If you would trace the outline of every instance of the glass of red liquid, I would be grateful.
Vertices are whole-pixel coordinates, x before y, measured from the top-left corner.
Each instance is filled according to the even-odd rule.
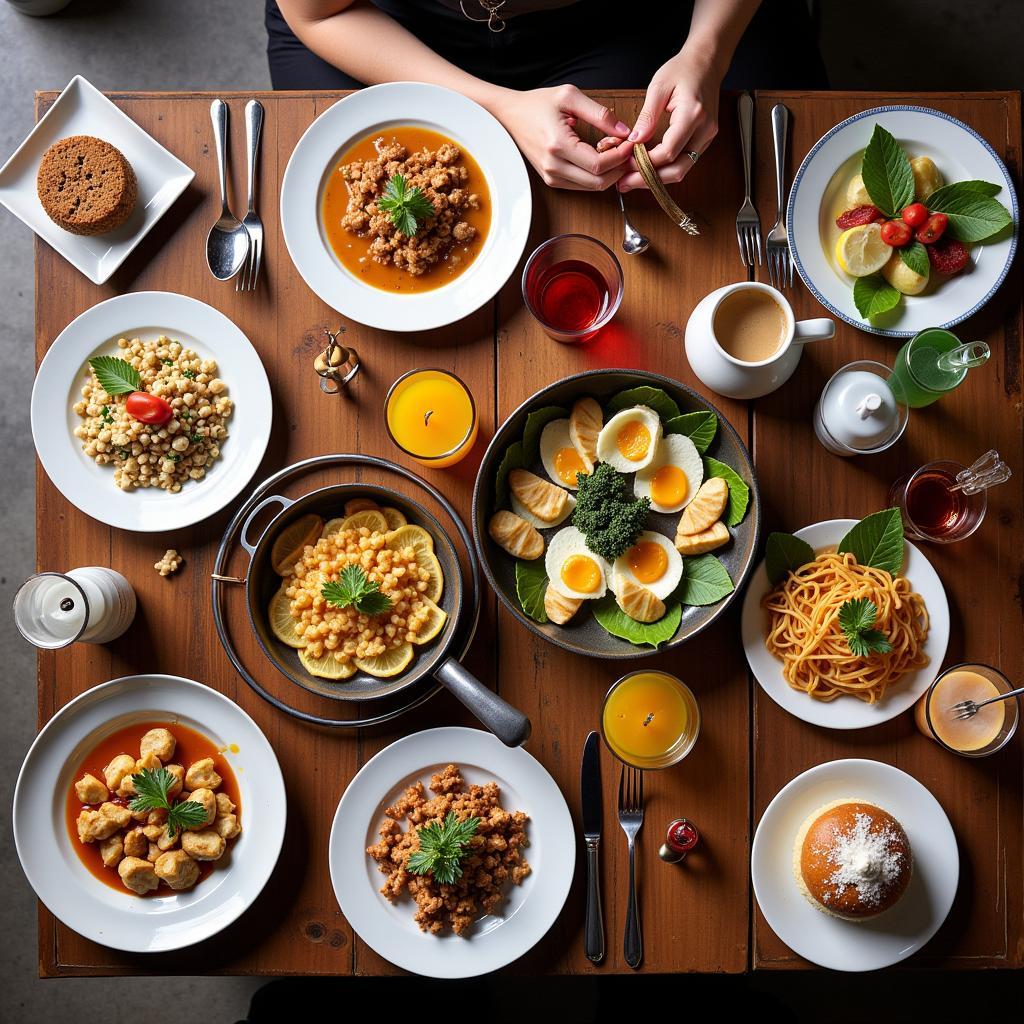
[[[955,487],[957,483],[957,475],[967,467],[952,461],[934,461],[893,483],[889,493],[889,505],[900,509],[907,534],[917,538],[938,543],[949,543],[962,540],[973,534],[983,521],[987,507],[987,494],[984,489],[970,495]]]
[[[574,343],[590,340],[613,318],[621,303],[623,292],[623,276],[620,264],[610,249],[597,239],[581,234],[562,234],[541,243],[528,260],[523,273],[522,286],[525,305],[553,340],[563,343]]]

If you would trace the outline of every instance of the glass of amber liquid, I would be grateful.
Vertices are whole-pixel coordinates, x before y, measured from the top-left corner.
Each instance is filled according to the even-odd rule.
[[[975,532],[983,520],[987,509],[986,489],[969,494],[958,484],[957,477],[966,467],[953,461],[935,461],[927,464],[892,485],[889,495],[889,505],[900,508],[907,533],[913,537],[938,543],[949,543],[963,540]]]

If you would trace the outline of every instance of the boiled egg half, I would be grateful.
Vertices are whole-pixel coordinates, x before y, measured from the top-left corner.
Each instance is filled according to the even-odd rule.
[[[661,440],[663,430],[660,418],[655,411],[644,405],[620,411],[606,423],[598,436],[597,447],[598,460],[609,464],[621,473],[634,473],[648,466],[654,458]]]
[[[664,513],[673,513],[682,509],[693,499],[703,480],[703,464],[700,454],[689,437],[679,434],[664,435],[652,461],[643,469],[637,472],[634,481],[634,492],[637,497],[649,497],[653,510]]]
[[[626,578],[649,589],[658,598],[664,601],[676,590],[682,578],[683,560],[668,537],[653,531],[646,531],[641,534],[636,543],[616,559],[613,568],[613,579]]]
[[[570,438],[569,419],[557,419],[546,424],[540,435],[540,457],[546,473],[555,484],[573,490],[578,488],[577,473],[587,473],[586,465]]]
[[[567,527],[552,537],[545,555],[545,567],[550,584],[556,591],[565,597],[583,600],[602,598],[607,590],[607,581],[610,570],[604,559],[590,550],[581,531],[574,527]]]

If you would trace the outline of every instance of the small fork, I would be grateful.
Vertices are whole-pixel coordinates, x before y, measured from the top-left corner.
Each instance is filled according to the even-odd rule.
[[[756,261],[758,265],[762,264],[762,243],[759,217],[751,199],[752,183],[753,101],[749,93],[743,93],[739,98],[738,107],[745,188],[745,197],[736,219],[736,231],[742,263],[748,267],[753,267]]]
[[[640,769],[623,766],[620,776],[618,795],[618,819],[627,837],[629,856],[629,891],[624,943],[624,959],[631,968],[638,968],[643,958],[642,936],[636,895],[635,874],[635,839],[643,823],[644,814],[643,773]]]
[[[261,103],[254,99],[247,103],[245,109],[247,146],[248,154],[247,170],[248,210],[242,222],[250,238],[249,253],[245,264],[236,281],[236,291],[254,291],[257,285],[261,267],[264,232],[262,222],[255,210],[255,181],[257,161],[264,115],[264,109]]]
[[[966,720],[975,716],[981,708],[991,703],[1017,696],[1024,695],[1024,686],[979,702],[968,699],[951,706],[948,710],[956,720]]]
[[[765,256],[772,286],[781,289],[793,286],[793,268],[786,226],[786,217],[784,185],[785,160],[789,115],[788,107],[780,103],[774,106],[771,113],[775,163],[777,198],[777,219],[767,238]]]

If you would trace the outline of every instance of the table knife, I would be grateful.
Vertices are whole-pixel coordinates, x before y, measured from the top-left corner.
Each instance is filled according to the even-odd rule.
[[[602,792],[601,787],[599,734],[593,730],[587,738],[582,759],[581,778],[582,815],[587,864],[587,894],[584,939],[584,948],[587,958],[595,963],[602,962],[605,952],[605,944],[600,892],[599,854],[602,820]]]

